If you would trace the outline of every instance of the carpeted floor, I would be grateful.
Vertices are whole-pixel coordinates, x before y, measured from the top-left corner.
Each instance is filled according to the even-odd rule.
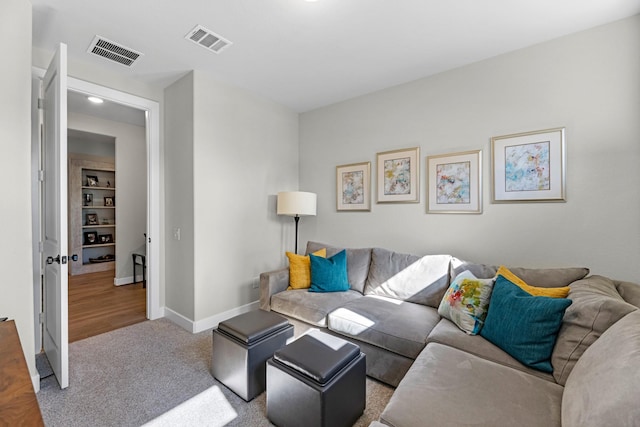
[[[210,375],[212,335],[210,331],[192,334],[165,319],[140,323],[118,330],[75,342],[69,345],[70,387],[61,391],[53,375],[41,380],[41,389],[37,396],[45,423],[47,427],[104,426],[245,426],[271,426],[266,417],[266,394],[263,393],[247,404]],[[394,391],[391,387],[367,378],[367,407],[355,426],[368,426],[370,422],[377,419]]]

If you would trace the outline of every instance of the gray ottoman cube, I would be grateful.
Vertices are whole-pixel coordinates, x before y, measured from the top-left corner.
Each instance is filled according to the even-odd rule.
[[[246,401],[249,401],[264,391],[266,380],[266,361],[273,355],[275,351],[285,346],[287,340],[293,336],[293,327],[286,318],[275,313],[261,310],[256,310],[231,318],[220,323],[217,329],[213,331],[213,346],[211,372],[214,377]]]
[[[274,424],[280,427],[298,426],[303,425],[307,427],[315,426],[330,427],[352,426],[364,411],[366,400],[366,367],[365,356],[356,345],[337,337],[315,330],[313,330],[280,350],[276,351],[273,357],[267,361],[267,417]]]

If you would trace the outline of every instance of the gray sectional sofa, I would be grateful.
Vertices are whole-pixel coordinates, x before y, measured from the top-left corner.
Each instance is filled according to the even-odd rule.
[[[478,278],[494,277],[498,267],[467,262],[448,255],[419,256],[403,254],[380,248],[347,249],[347,271],[351,289],[345,292],[315,293],[304,290],[288,290],[289,272],[287,268],[261,274],[260,308],[285,315],[294,324],[297,336],[310,328],[320,328],[357,344],[367,356],[367,375],[398,388],[380,417],[380,424],[394,426],[449,426],[468,425],[491,426],[640,426],[640,285],[590,275],[587,268],[532,269],[510,268],[512,272],[532,286],[543,287],[571,286],[568,298],[573,301],[564,314],[551,359],[554,372],[543,372],[524,365],[497,346],[479,335],[469,335],[438,314],[437,309],[452,279],[462,271],[469,270]],[[307,254],[326,247],[328,257],[343,249],[315,242],[308,242]]]

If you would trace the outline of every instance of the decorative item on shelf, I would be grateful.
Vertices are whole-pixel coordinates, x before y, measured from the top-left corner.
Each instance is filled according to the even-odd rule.
[[[113,243],[113,239],[112,234],[103,234],[98,236],[101,244]]]
[[[103,218],[101,222],[102,225],[110,225],[111,223],[109,219],[105,218]]]
[[[111,186],[111,184],[109,180],[108,179],[106,186],[106,188],[110,188]]]
[[[370,162],[336,166],[336,173],[337,192],[336,209],[339,211],[370,211],[371,207],[370,203],[371,197]]]
[[[482,213],[482,187],[481,180],[482,174],[481,170],[482,150],[470,151],[450,154],[430,156],[427,157],[427,213]]]
[[[99,184],[98,177],[94,175],[87,175],[87,186],[92,187],[97,187]]]
[[[93,204],[93,194],[91,193],[85,193],[84,192],[83,197],[84,206],[92,206]]]
[[[98,225],[98,217],[96,213],[90,213],[86,214],[86,225]]]
[[[96,231],[90,231],[88,232],[84,232],[84,245],[92,245],[98,243],[98,235]]]
[[[493,160],[492,165],[493,203],[516,202],[565,202],[565,146],[564,127],[545,130],[522,133],[496,137],[491,137],[491,144]]]
[[[316,216],[317,196],[315,193],[296,191],[292,191],[290,192],[279,192],[277,198],[277,214],[280,215],[293,216],[295,221],[295,252],[297,255],[298,231],[298,223],[301,216]]]
[[[419,203],[419,179],[420,175],[419,166],[419,147],[377,153],[377,203]]]
[[[100,256],[93,258],[89,258],[90,263],[101,263],[106,262],[115,261],[115,256],[111,254],[107,254],[105,255]]]
[[[114,197],[112,196],[105,196],[104,199],[104,206],[114,206]]]

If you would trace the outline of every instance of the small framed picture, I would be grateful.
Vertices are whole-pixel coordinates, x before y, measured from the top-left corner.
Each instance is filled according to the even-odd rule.
[[[371,192],[370,169],[370,161],[356,164],[342,165],[336,167],[337,197],[337,211],[371,211]]]
[[[104,206],[114,206],[114,197],[112,196],[105,196],[104,199]]]
[[[84,193],[83,196],[83,201],[84,206],[92,206],[93,204],[93,194],[91,193]]]
[[[419,168],[419,147],[377,153],[377,203],[419,203],[419,179],[420,175]]]
[[[98,225],[98,217],[96,213],[90,213],[86,214],[86,225]]]
[[[427,157],[427,213],[482,213],[482,150],[471,151]]]
[[[89,231],[91,232],[84,232],[84,245],[92,245],[98,243],[98,236],[97,232],[93,231]]]
[[[113,243],[113,239],[112,234],[103,234],[98,236],[101,244]]]
[[[99,184],[98,177],[94,175],[87,175],[87,186],[92,187],[97,187]]]
[[[546,130],[529,132],[495,137],[491,138],[492,155],[493,203],[522,202],[565,202],[565,131],[564,127]]]

